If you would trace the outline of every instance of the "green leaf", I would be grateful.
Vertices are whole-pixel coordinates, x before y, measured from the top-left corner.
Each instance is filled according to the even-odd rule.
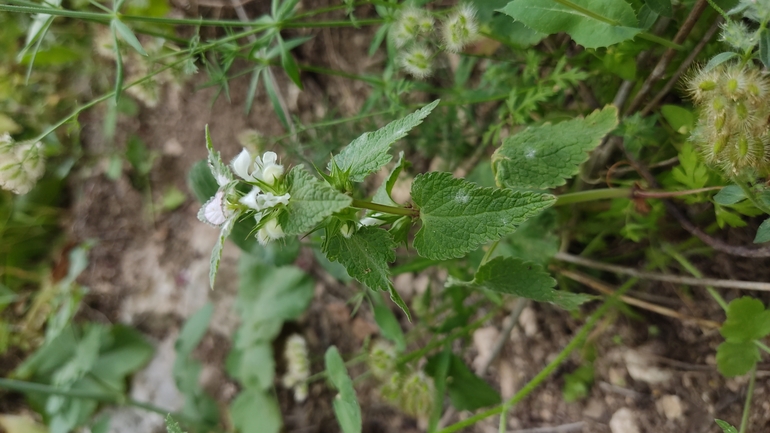
[[[733,343],[744,342],[750,342],[754,340],[761,339],[770,334],[770,310],[766,310],[762,302],[752,297],[745,296],[729,302],[727,313],[727,318],[720,330],[720,332],[727,342]]]
[[[114,51],[116,56],[116,74],[114,88],[114,100],[116,105],[119,103],[121,94],[123,89],[124,75],[124,70],[122,61],[122,57],[116,31],[114,25],[112,28],[112,34],[114,47]]]
[[[740,342],[736,343],[724,342],[719,345],[717,349],[716,359],[718,370],[724,377],[734,377],[743,375],[749,372],[761,358],[759,350],[753,342]]]
[[[740,202],[746,199],[744,191],[737,185],[728,185],[721,189],[713,198],[715,203],[722,205],[732,205]]]
[[[277,90],[274,85],[272,72],[267,68],[265,72],[266,75],[263,81],[265,86],[266,92],[271,102],[274,111],[277,116],[286,130],[290,130],[289,123],[280,101]]]
[[[282,38],[278,37],[279,46],[281,50],[281,63],[282,67],[291,80],[302,90],[303,88],[300,77],[300,74],[298,66],[295,60],[291,54],[289,48],[285,47]]]
[[[172,418],[170,414],[168,414],[165,419],[166,426],[167,430],[167,433],[186,433],[181,428],[177,422]]]
[[[758,52],[760,60],[766,68],[770,66],[770,32],[765,27],[759,35],[759,48]]]
[[[450,360],[446,378],[446,385],[452,405],[458,410],[465,410],[472,411],[481,408],[498,404],[501,402],[501,397],[491,386],[472,372],[465,364],[461,358],[454,354],[450,354]],[[441,357],[446,355],[438,354],[428,359],[425,369],[427,374],[437,380],[436,376],[439,371]]]
[[[258,389],[263,391],[267,391],[272,387],[275,374],[275,363],[272,345],[270,341],[262,341],[251,345],[231,351],[228,356],[226,362],[226,369],[228,374],[239,382],[243,387],[251,389]]]
[[[658,14],[667,17],[672,17],[673,13],[673,8],[670,0],[645,0],[645,4],[653,11]]]
[[[238,296],[239,302],[236,307],[242,319],[250,321],[291,320],[298,318],[306,309],[313,297],[313,281],[305,272],[294,266],[273,267],[260,264],[251,256],[242,256],[239,265],[239,291]]]
[[[404,159],[404,152],[401,151],[397,162],[386,179],[380,186],[372,197],[372,202],[389,206],[392,206],[396,207],[400,205],[394,202],[391,196],[392,190],[401,172],[411,164]]]
[[[286,235],[297,235],[306,233],[325,218],[349,206],[352,202],[351,198],[337,191],[327,184],[310,175],[302,166],[296,166],[291,169],[286,178],[289,193],[291,197],[285,213],[281,215],[280,223]]]
[[[179,334],[175,343],[175,349],[177,354],[177,358],[184,358],[188,357],[199,343],[207,331],[213,311],[213,304],[207,303],[186,321]]]
[[[503,145],[495,151],[492,157],[492,164],[498,185],[513,188],[532,188],[545,189],[564,185],[567,179],[578,173],[580,164],[588,159],[588,153],[600,144],[603,137],[618,125],[617,109],[613,106],[608,106],[582,119],[578,118],[553,125],[549,124],[532,127],[504,140]]]
[[[680,166],[676,167],[672,170],[672,175],[675,180],[680,183],[691,189],[697,189],[705,187],[709,180],[709,176],[708,169],[701,160],[690,142],[685,142],[680,149],[679,158]]]
[[[405,137],[410,130],[422,123],[423,119],[429,115],[438,104],[440,100],[436,100],[413,113],[408,115],[401,119],[392,122],[374,132],[367,132],[355,139],[332,159],[343,172],[348,172],[350,180],[357,182],[363,181],[367,175],[378,170],[389,162],[392,158],[388,152],[391,145],[401,138]],[[326,170],[331,171],[332,166],[331,160]]]
[[[717,66],[739,56],[739,54],[735,52],[723,52],[718,54],[711,58],[707,64],[703,67],[702,72],[707,72],[713,69]]]
[[[500,11],[531,28],[541,33],[550,34],[566,32],[579,44],[587,48],[606,47],[632,38],[642,30],[636,27],[637,19],[631,6],[624,1],[614,0],[574,0],[561,2],[537,0],[514,0],[509,3]],[[565,6],[564,2],[573,6]]]
[[[568,310],[576,309],[582,304],[592,299],[590,296],[554,290],[556,281],[539,265],[513,258],[497,257],[482,265],[477,271],[473,281],[461,285],[509,294],[541,302],[549,302]]]
[[[681,134],[686,135],[691,132],[695,124],[695,117],[691,111],[685,108],[675,105],[668,104],[661,107],[661,113],[666,120],[674,130]]]
[[[240,433],[278,433],[281,429],[282,425],[282,421],[280,409],[274,397],[261,391],[253,389],[246,389],[239,394],[232,402],[230,406],[230,417],[234,427]]]
[[[485,243],[499,239],[503,235],[514,232],[517,226],[555,203],[555,197],[548,194],[481,187],[462,179],[453,178],[451,173],[433,172],[419,175],[414,180],[411,191],[412,198],[420,210],[421,227],[415,237],[413,245],[421,256],[435,260],[442,260],[462,257]]]
[[[397,351],[401,352],[405,349],[406,345],[405,337],[397,318],[389,308],[381,303],[374,304],[374,315],[375,321],[379,327],[383,337],[391,341],[395,344]]]
[[[716,424],[723,430],[723,433],[738,433],[738,430],[730,424],[724,421],[719,419],[715,419]]]
[[[75,348],[75,352],[70,360],[59,368],[53,376],[52,381],[53,385],[57,385],[66,387],[74,383],[79,379],[91,371],[98,358],[101,340],[105,333],[105,328],[100,325],[93,324],[87,330],[85,335]]]
[[[362,421],[360,407],[357,401],[355,392],[352,381],[349,376],[343,360],[335,346],[331,346],[326,352],[325,357],[325,364],[327,373],[330,380],[339,393],[335,398],[333,403],[335,414],[343,433],[361,433],[362,429]]]
[[[348,238],[337,232],[328,239],[325,253],[330,260],[339,262],[345,267],[349,275],[373,290],[389,291],[392,286],[388,264],[395,260],[395,249],[397,245],[387,231],[374,227],[363,227]]]
[[[408,307],[395,288],[395,287],[391,286],[389,290],[390,297],[391,301],[399,307],[405,314],[410,323],[412,321],[412,317],[410,311]]]
[[[123,40],[131,46],[136,51],[143,56],[148,56],[148,55],[132,31],[128,26],[118,19],[116,18],[111,20],[111,26],[114,27],[117,32],[121,36]],[[116,45],[117,47],[117,41],[115,41]]]
[[[770,241],[770,219],[766,219],[766,220],[762,222],[758,228],[754,241],[754,243],[762,243]]]
[[[213,289],[215,285],[216,276],[220,265],[223,251],[225,243],[232,230],[235,223],[235,218],[230,217],[222,226],[217,242],[213,247],[210,259],[209,277],[210,281],[210,287]]]
[[[582,399],[588,396],[592,384],[594,380],[594,370],[593,365],[589,364],[581,366],[572,373],[566,374],[564,379],[565,381],[562,392],[564,400],[569,403]]]

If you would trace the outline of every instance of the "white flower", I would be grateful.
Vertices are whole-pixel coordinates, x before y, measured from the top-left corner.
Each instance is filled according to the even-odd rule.
[[[198,215],[198,219],[203,222],[215,227],[221,227],[233,212],[226,208],[225,189],[221,189],[200,208]]]
[[[377,226],[381,225],[386,222],[385,221],[372,217],[368,216],[363,218],[358,223],[362,226]]]
[[[287,364],[287,371],[282,380],[283,386],[287,388],[293,388],[294,392],[295,401],[302,402],[307,398],[308,390],[307,380],[310,375],[310,364],[306,342],[304,338],[296,333],[287,338],[284,354]]]
[[[355,224],[346,222],[340,227],[340,231],[341,235],[347,239],[349,239],[355,232]]]
[[[244,148],[241,153],[232,161],[231,165],[234,173],[245,180],[250,182],[261,181],[268,185],[272,186],[284,173],[284,167],[277,163],[277,154],[269,151],[264,153],[262,157],[252,158],[251,154]]]
[[[273,218],[265,223],[258,231],[256,237],[260,244],[264,246],[268,244],[270,241],[279,239],[286,236],[278,222],[277,218]]]
[[[257,211],[261,211],[272,208],[280,204],[287,205],[291,196],[287,193],[279,196],[277,196],[270,192],[262,193],[260,188],[254,186],[250,192],[239,200],[239,202]]]
[[[41,142],[25,142],[15,143],[9,134],[0,135],[0,187],[18,194],[25,194],[31,190],[44,173],[45,169],[45,164]]]

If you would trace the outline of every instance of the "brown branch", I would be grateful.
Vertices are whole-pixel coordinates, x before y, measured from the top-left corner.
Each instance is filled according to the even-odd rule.
[[[634,112],[639,108],[654,84],[664,75],[667,68],[675,56],[677,51],[669,47],[660,59],[625,112],[625,116]],[[708,4],[706,0],[698,0],[685,21],[673,39],[673,43],[681,45],[690,33]]]

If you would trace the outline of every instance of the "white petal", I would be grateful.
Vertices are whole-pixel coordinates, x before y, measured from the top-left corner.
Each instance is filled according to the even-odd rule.
[[[263,153],[262,160],[262,165],[266,166],[275,164],[277,161],[277,154],[274,152],[270,151]]]
[[[198,218],[202,221],[213,226],[220,226],[227,220],[224,208],[224,191],[218,191],[210,200],[205,203],[199,212]]]
[[[274,164],[268,164],[264,166],[261,175],[261,179],[269,185],[274,185],[276,180],[282,176],[284,172],[284,168],[282,165]]]
[[[233,171],[237,175],[245,180],[249,181],[254,180],[253,176],[249,173],[249,169],[251,168],[253,160],[247,149],[243,149],[241,153],[231,162],[231,164]]]
[[[258,187],[253,187],[251,191],[240,199],[239,202],[253,209],[258,210],[262,210],[259,204],[259,199],[261,191]]]

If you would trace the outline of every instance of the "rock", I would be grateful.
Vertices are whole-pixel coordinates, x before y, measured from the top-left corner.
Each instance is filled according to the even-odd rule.
[[[640,433],[640,430],[636,420],[636,416],[632,410],[628,408],[621,408],[613,414],[609,423],[609,426],[612,433]]]
[[[605,415],[605,405],[601,400],[597,399],[591,399],[587,404],[583,411],[583,416],[593,419],[598,421],[603,419]]]
[[[667,382],[671,380],[672,376],[671,372],[652,365],[652,360],[643,353],[635,350],[628,350],[623,356],[626,364],[626,368],[629,374],[634,380],[648,383],[649,384],[659,384]]]
[[[497,328],[492,326],[477,329],[473,334],[473,344],[478,353],[473,362],[473,366],[477,374],[481,373],[481,369],[488,361],[491,356],[496,341],[499,337],[499,332]]]
[[[682,402],[680,398],[676,395],[665,395],[656,401],[656,407],[658,411],[663,413],[667,419],[672,420],[680,419],[683,415],[684,410]]]
[[[518,322],[522,328],[526,337],[531,337],[535,336],[538,332],[538,328],[536,314],[534,310],[530,307],[525,307],[522,311],[519,317]]]

